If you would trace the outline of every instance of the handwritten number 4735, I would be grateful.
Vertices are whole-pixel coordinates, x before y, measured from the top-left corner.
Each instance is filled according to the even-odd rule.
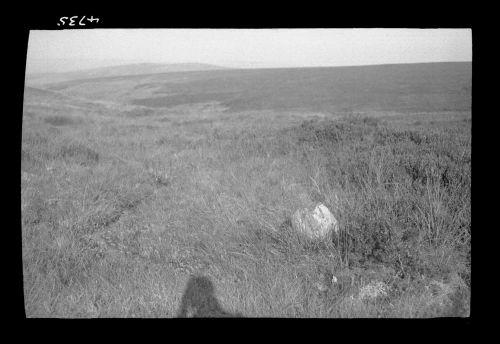
[[[58,26],[62,25],[75,26],[76,22],[80,26],[85,26],[84,20],[86,19],[88,21],[92,23],[96,21],[99,22],[99,18],[95,18],[92,16],[89,18],[85,17],[87,16],[82,16],[80,20],[78,22],[78,16],[74,16],[70,17],[62,17],[58,20],[61,21],[56,25]],[[69,23],[65,21],[69,19]]]

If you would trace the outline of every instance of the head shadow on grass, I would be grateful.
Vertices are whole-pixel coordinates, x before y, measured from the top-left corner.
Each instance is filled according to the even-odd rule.
[[[215,288],[209,278],[202,276],[191,276],[187,284],[182,298],[180,307],[177,313],[177,318],[208,318],[219,317],[223,318],[244,317],[239,313],[231,313],[224,310],[220,305],[215,295]]]

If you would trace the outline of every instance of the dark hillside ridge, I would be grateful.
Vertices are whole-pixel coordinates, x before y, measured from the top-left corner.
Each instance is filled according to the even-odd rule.
[[[90,95],[94,99],[106,99],[106,90],[123,88],[121,100],[131,104],[153,107],[168,107],[185,104],[209,102],[218,102],[230,111],[261,110],[290,110],[327,112],[386,111],[413,112],[418,111],[468,111],[471,107],[471,92],[472,66],[471,62],[448,62],[442,63],[403,64],[366,66],[265,69],[238,69],[184,72],[128,76],[75,81],[52,85],[48,88],[86,97]]]

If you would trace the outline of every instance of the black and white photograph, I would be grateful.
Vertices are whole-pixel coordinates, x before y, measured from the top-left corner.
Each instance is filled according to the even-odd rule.
[[[102,18],[80,15],[59,18],[56,30],[29,29],[22,110],[21,147],[21,205],[22,285],[25,318],[398,318],[470,318],[471,291],[471,202],[472,28],[93,28]]]

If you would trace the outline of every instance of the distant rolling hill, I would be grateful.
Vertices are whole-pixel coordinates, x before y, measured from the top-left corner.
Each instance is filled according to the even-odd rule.
[[[206,64],[193,63],[171,64],[147,63],[139,63],[137,64],[132,64],[106,67],[102,67],[69,72],[40,73],[28,74],[26,78],[27,84],[32,85],[40,85],[66,81],[121,76],[150,74],[174,72],[190,71],[211,70],[226,69],[223,67]]]
[[[471,62],[452,62],[448,63],[403,64],[366,66],[269,69],[234,69],[197,71],[119,76],[62,82],[46,86],[46,88],[81,97],[159,108],[187,104],[210,102],[216,102],[232,111],[257,110],[265,109],[325,112],[342,112],[397,111],[401,112],[438,111],[466,111],[471,109],[471,88],[472,66]]]

